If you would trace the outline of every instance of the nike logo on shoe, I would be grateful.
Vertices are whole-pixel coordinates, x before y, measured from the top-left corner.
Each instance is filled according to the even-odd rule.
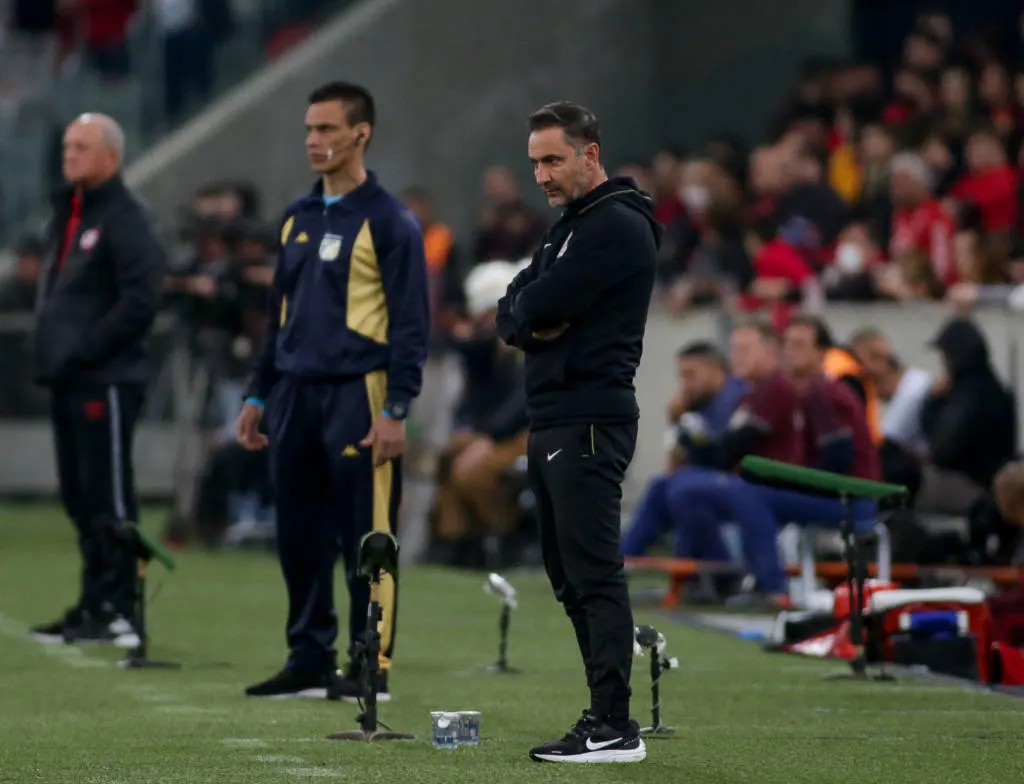
[[[559,449],[555,451],[547,454],[547,460],[550,461],[559,454],[562,450],[563,449]]]
[[[621,742],[624,739],[620,737],[611,740],[598,742],[594,742],[591,738],[587,738],[585,746],[586,745],[587,750],[592,751],[597,751]]]

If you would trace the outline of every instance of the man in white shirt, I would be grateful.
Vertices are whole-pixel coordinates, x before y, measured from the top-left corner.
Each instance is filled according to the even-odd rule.
[[[923,406],[933,383],[932,375],[921,368],[906,368],[894,357],[890,356],[889,369],[876,382],[880,398],[888,404],[882,418],[882,430],[885,438],[898,444],[914,454],[921,456],[927,454],[927,442],[924,435],[921,417]]]

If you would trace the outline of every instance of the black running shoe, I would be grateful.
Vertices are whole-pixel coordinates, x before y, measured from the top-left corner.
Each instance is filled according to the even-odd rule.
[[[60,619],[47,624],[37,625],[30,630],[34,639],[40,642],[50,644],[61,644],[65,642],[64,633],[65,629],[76,627],[82,623],[83,612],[80,606],[69,608]]]
[[[332,671],[297,670],[293,668],[286,667],[278,673],[265,681],[247,687],[245,692],[248,697],[282,698],[326,698],[329,686],[338,678]]]
[[[359,674],[359,665],[350,662],[344,673],[339,670],[338,675],[328,691],[327,698],[333,700],[342,700],[348,702],[358,702],[362,696]],[[391,697],[388,686],[388,671],[378,670],[376,696],[377,702],[388,702]]]
[[[646,745],[639,735],[639,725],[631,720],[624,729],[618,729],[584,711],[582,717],[570,731],[560,739],[531,749],[529,753],[531,758],[536,761],[575,763],[619,763],[644,761],[646,754]]]

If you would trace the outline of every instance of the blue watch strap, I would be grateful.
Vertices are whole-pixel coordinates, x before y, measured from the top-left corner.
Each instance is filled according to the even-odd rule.
[[[264,401],[256,396],[251,396],[244,399],[244,403],[262,408],[264,407]]]

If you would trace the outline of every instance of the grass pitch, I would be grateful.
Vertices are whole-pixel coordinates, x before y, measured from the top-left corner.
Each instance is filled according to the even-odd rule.
[[[152,656],[183,662],[181,671],[122,671],[113,666],[121,654],[113,649],[39,645],[25,635],[25,626],[55,616],[76,593],[77,563],[71,527],[53,506],[0,507],[0,782],[77,782],[81,784],[257,784],[317,779],[356,782],[488,782],[615,782],[793,784],[950,782],[1003,784],[1024,779],[1024,701],[914,679],[887,684],[823,681],[838,665],[763,653],[757,646],[719,634],[676,627],[654,609],[637,608],[637,621],[658,624],[682,666],[662,680],[666,722],[677,727],[674,738],[648,741],[648,760],[638,765],[573,766],[531,763],[525,753],[532,744],[564,733],[588,701],[571,629],[540,575],[515,575],[521,601],[512,621],[510,661],[524,673],[506,676],[466,674],[496,659],[498,603],[482,591],[483,576],[424,568],[408,569],[402,574],[395,667],[391,682],[394,700],[381,706],[381,719],[396,729],[419,734],[415,742],[371,745],[323,740],[332,731],[355,728],[355,706],[321,701],[253,701],[243,697],[243,687],[276,671],[283,661],[284,590],[277,564],[269,555],[185,553],[171,576],[155,567],[149,592],[160,591],[151,607]],[[439,752],[429,745],[429,710],[473,709],[482,711],[481,746]],[[645,658],[634,669],[635,717],[644,724],[649,718]],[[146,520],[149,531],[159,528],[158,513]]]

